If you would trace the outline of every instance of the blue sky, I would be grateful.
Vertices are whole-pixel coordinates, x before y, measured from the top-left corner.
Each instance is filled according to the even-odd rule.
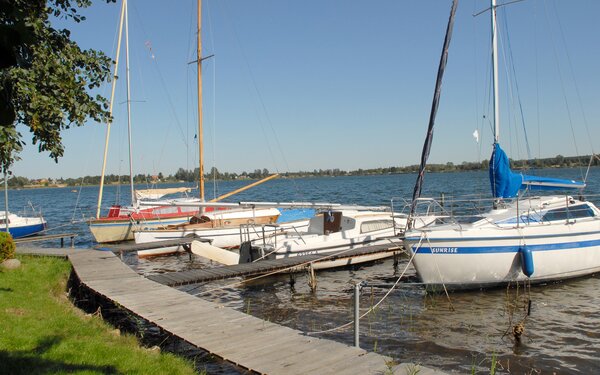
[[[204,91],[205,169],[215,166],[222,171],[239,172],[265,168],[279,172],[333,168],[352,169],[418,164],[429,115],[436,73],[451,1],[387,0],[370,1],[344,0],[316,0],[294,1],[270,0],[205,0],[203,4],[203,55],[216,54],[203,65]],[[595,28],[600,2],[592,0],[529,0],[504,7],[501,12],[502,46],[510,46],[532,157],[589,154],[594,146],[590,140],[599,139],[600,98],[597,66],[600,50],[600,35]],[[187,63],[195,59],[195,0],[129,0],[129,9],[134,173],[172,174],[180,167],[192,169],[197,165],[195,67]],[[489,123],[483,116],[491,118],[489,94],[489,15],[471,16],[489,6],[488,1],[462,0],[459,5],[438,114],[430,161],[436,163],[476,161],[488,158],[492,140]],[[100,174],[105,125],[90,122],[87,126],[64,131],[65,155],[57,164],[31,144],[29,132],[21,127],[27,146],[12,171],[17,175],[29,177],[72,177]],[[80,24],[59,23],[72,30],[72,37],[84,48],[99,49],[114,57],[120,5],[97,0],[83,12],[88,19]],[[509,57],[506,48],[501,60],[501,143],[513,159],[527,158],[515,85],[509,86],[504,61]],[[107,173],[128,173],[127,155],[124,60],[122,56]],[[471,133],[478,127],[482,137],[477,145]],[[101,92],[108,97],[108,84]]]

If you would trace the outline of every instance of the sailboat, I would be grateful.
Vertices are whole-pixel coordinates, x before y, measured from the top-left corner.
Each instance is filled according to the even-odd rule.
[[[25,237],[39,233],[45,230],[47,224],[45,220],[41,215],[38,217],[24,217],[5,211],[0,211],[0,232],[9,232],[13,238],[20,238]]]
[[[417,273],[423,283],[435,289],[443,287],[449,289],[469,289],[502,285],[513,282],[526,281],[533,283],[547,282],[582,276],[600,272],[600,209],[583,197],[582,192],[586,185],[581,182],[524,175],[511,171],[508,158],[499,143],[500,125],[498,87],[496,0],[491,0],[492,52],[494,108],[494,140],[489,172],[493,201],[493,208],[482,214],[443,224],[410,229],[405,234],[404,245],[410,250]],[[534,196],[534,190],[579,189],[577,196],[566,195]]]
[[[280,211],[274,207],[258,207],[244,208],[240,207],[236,209],[209,211],[215,208],[214,204],[205,204],[204,183],[203,139],[202,86],[202,61],[206,58],[202,57],[201,23],[202,19],[202,1],[198,0],[197,5],[197,62],[198,118],[199,170],[199,183],[200,201],[196,206],[201,208],[201,212],[191,218],[189,222],[177,225],[163,225],[156,227],[144,226],[133,231],[136,243],[144,243],[181,238],[189,236],[199,236],[211,239],[219,238],[224,241],[215,246],[230,247],[240,245],[240,225],[252,225],[271,224],[275,223],[280,215]],[[253,184],[213,200],[218,200],[275,177],[275,174]],[[155,255],[162,252],[167,253],[171,252],[175,249],[168,249],[139,252],[138,255]]]
[[[191,217],[199,212],[199,208],[181,207],[161,207],[156,205],[142,208],[137,204],[139,199],[158,199],[170,194],[190,192],[190,188],[179,188],[161,189],[152,191],[144,190],[134,190],[131,138],[131,117],[130,102],[128,23],[127,0],[122,0],[120,16],[118,44],[115,61],[112,87],[109,111],[111,115],[113,107],[122,37],[123,25],[125,25],[126,59],[127,101],[130,176],[131,206],[125,207],[118,205],[111,206],[106,216],[100,216],[100,211],[104,186],[104,180],[110,135],[111,121],[107,123],[105,146],[96,217],[88,221],[89,228],[96,241],[100,243],[120,242],[133,239],[133,230],[141,225],[148,228],[156,227],[160,225],[179,224],[188,221]],[[194,198],[182,198],[180,202],[193,202],[199,200]]]

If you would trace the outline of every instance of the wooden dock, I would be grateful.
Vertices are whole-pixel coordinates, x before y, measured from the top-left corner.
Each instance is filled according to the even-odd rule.
[[[29,245],[18,245],[15,250],[17,254],[25,255],[38,256],[43,256],[58,257],[67,259],[69,255],[83,251],[87,251],[87,250],[71,248],[46,248],[36,247]]]
[[[424,367],[407,364],[391,366],[391,358],[333,341],[307,336],[298,331],[253,317],[243,313],[193,296],[147,279],[137,274],[126,265],[112,252],[87,250],[54,249],[57,256],[60,251],[69,258],[76,274],[82,284],[127,310],[181,339],[220,358],[237,366],[259,374],[305,374],[309,373],[330,374],[403,374],[418,373],[422,375],[439,374],[443,373]],[[34,248],[22,249],[18,253],[35,252]],[[37,255],[49,255],[49,251],[44,250]]]
[[[148,276],[148,279],[169,286],[179,286],[203,282],[219,280],[236,277],[246,277],[281,271],[292,272],[305,271],[310,264],[314,264],[336,260],[351,259],[358,256],[372,255],[376,254],[387,253],[391,256],[399,251],[396,249],[390,249],[390,245],[379,245],[342,251],[325,256],[321,255],[310,255],[298,256],[276,260],[262,260],[258,262],[240,264],[203,269],[171,272]]]
[[[111,253],[90,251],[73,254],[69,256],[76,272],[82,283],[124,308],[188,342],[242,368],[262,374],[303,374],[315,372],[322,374],[383,374],[388,368],[387,363],[390,358],[332,341],[306,336],[297,331],[244,314],[192,296],[188,294],[148,280],[138,275]]]

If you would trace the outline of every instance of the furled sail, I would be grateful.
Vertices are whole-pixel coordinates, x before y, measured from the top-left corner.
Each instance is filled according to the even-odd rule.
[[[541,190],[574,189],[581,189],[585,187],[585,183],[572,180],[541,177],[512,172],[509,160],[506,154],[501,148],[499,143],[496,143],[490,160],[489,169],[489,175],[493,196],[497,198],[511,198],[516,197],[520,189]]]
[[[191,191],[191,188],[185,187],[181,187],[177,188],[171,188],[157,189],[135,190],[136,200],[151,199],[159,199],[166,195],[170,194],[181,193],[186,193]]]

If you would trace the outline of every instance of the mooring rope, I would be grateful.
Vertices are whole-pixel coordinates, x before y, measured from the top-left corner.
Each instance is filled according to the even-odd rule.
[[[366,312],[359,316],[359,320],[363,318],[375,310],[391,293],[396,287],[399,283],[405,274],[412,262],[417,252],[415,250],[412,255],[403,271],[396,281],[392,286],[376,304],[371,306]],[[307,335],[313,335],[327,333],[343,329],[348,327],[354,324],[354,320],[334,328],[329,329],[321,331],[310,332],[304,331],[303,333]],[[418,249],[420,246],[423,238],[422,236],[417,247]]]

